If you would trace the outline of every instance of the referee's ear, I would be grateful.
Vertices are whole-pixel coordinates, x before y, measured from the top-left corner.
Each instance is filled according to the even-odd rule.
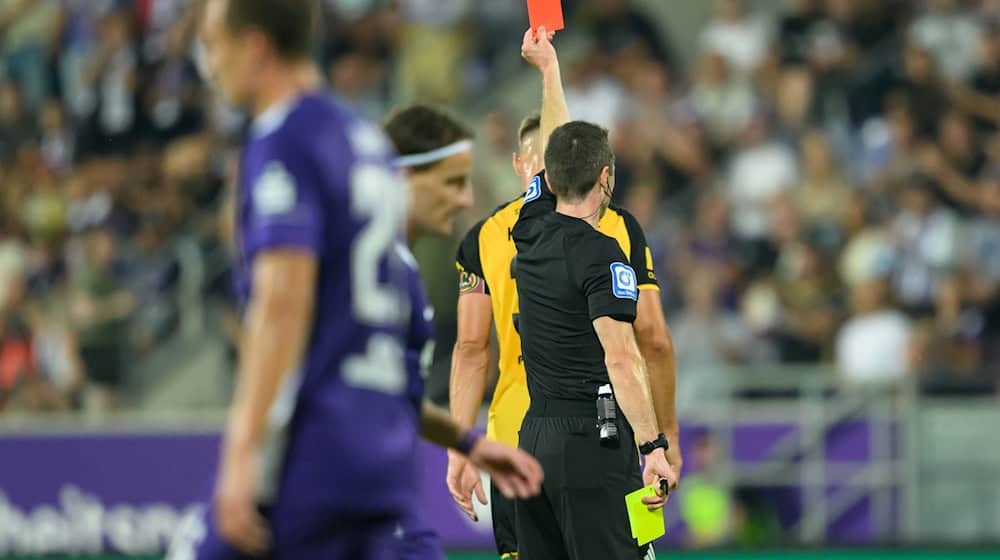
[[[601,171],[600,178],[600,185],[606,187],[609,191],[613,192],[614,188],[614,172],[612,166],[604,166]]]

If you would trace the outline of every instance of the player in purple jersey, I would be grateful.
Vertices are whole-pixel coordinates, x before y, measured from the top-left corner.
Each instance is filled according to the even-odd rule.
[[[237,209],[237,274],[245,313],[237,387],[225,435],[215,499],[208,516],[214,523],[189,523],[172,544],[171,558],[235,558],[268,555],[275,558],[397,559],[399,543],[391,536],[412,504],[416,410],[408,397],[404,350],[410,327],[408,270],[396,249],[405,217],[404,190],[392,164],[393,150],[377,127],[363,121],[319,92],[315,94],[298,79],[308,63],[318,2],[312,0],[208,0],[203,33],[208,71],[220,92],[235,105],[249,110],[256,118],[243,155]],[[465,451],[473,461],[496,469],[514,496],[536,492],[541,473],[520,454],[492,446],[442,420],[433,440]]]
[[[395,111],[387,120],[385,128],[396,149],[401,155],[396,161],[406,178],[411,200],[406,230],[406,241],[410,247],[422,237],[447,237],[453,234],[456,214],[473,205],[473,190],[470,184],[472,133],[456,120],[440,110],[422,105],[414,105]],[[423,378],[431,359],[433,335],[432,310],[427,303],[424,307],[413,306],[411,313],[414,326],[406,353],[412,391],[419,399],[423,392]],[[432,530],[427,527],[416,507],[404,520],[398,533],[401,543],[401,558],[408,560],[441,559],[443,555]],[[423,435],[433,441],[434,433],[441,430],[435,426],[443,417],[454,423],[446,413],[424,401],[421,422]],[[426,301],[422,280],[415,260],[406,246],[400,246],[400,252],[411,266],[411,294],[414,300]],[[426,337],[413,337],[413,333],[420,333]]]

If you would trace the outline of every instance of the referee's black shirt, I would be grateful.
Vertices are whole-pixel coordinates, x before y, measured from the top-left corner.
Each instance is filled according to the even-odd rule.
[[[638,290],[636,275],[617,242],[580,219],[549,211],[533,225],[530,245],[519,246],[515,267],[520,309],[519,324],[529,392],[532,399],[555,399],[592,400],[596,398],[598,387],[609,382],[602,346],[593,328],[592,320],[606,316],[620,321],[631,322],[635,321]]]

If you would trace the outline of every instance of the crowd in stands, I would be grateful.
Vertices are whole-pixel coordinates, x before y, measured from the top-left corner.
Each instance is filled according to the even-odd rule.
[[[756,366],[760,372],[779,364],[831,364],[846,382],[890,382],[915,375],[929,393],[994,393],[997,389],[1000,312],[1000,2],[952,0],[905,1],[795,0],[777,17],[765,18],[740,0],[718,0],[713,17],[700,32],[697,56],[684,72],[678,71],[665,41],[651,34],[653,22],[617,27],[612,41],[602,41],[569,72],[569,102],[574,116],[600,122],[611,129],[616,146],[619,201],[640,217],[652,245],[678,355],[679,402],[694,405],[725,385],[728,366]],[[626,2],[610,2],[614,21],[642,21],[644,16]]]
[[[931,392],[996,392],[1000,319],[1000,3],[994,0],[790,0],[782,11],[757,12],[742,0],[717,0],[692,57],[685,57],[657,19],[632,0],[565,1],[572,31],[588,39],[588,51],[563,62],[571,114],[609,127],[617,154],[615,199],[640,218],[651,246],[678,355],[681,402],[693,402],[725,385],[730,366],[831,365],[848,381],[890,381],[917,375]],[[226,294],[226,195],[245,118],[218,101],[199,74],[198,0],[4,0],[0,13],[0,405],[40,410],[111,410],[122,402],[133,368],[179,331],[185,276],[193,253],[202,297]],[[459,110],[497,87],[518,65],[516,49],[526,18],[522,4],[460,0],[324,0],[325,30],[317,55],[337,96],[375,120],[398,100],[430,100]],[[517,194],[518,184],[508,167],[517,116],[499,111],[482,119],[476,176],[481,208]]]

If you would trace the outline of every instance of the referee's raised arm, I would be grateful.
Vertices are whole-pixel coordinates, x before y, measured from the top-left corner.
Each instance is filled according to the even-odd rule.
[[[542,97],[542,109],[540,115],[540,131],[541,151],[544,152],[553,131],[558,127],[570,121],[571,117],[562,82],[560,66],[557,54],[552,42],[554,32],[548,32],[544,27],[540,27],[536,32],[531,29],[526,30],[522,44],[522,57],[538,69],[541,75],[543,84]]]

